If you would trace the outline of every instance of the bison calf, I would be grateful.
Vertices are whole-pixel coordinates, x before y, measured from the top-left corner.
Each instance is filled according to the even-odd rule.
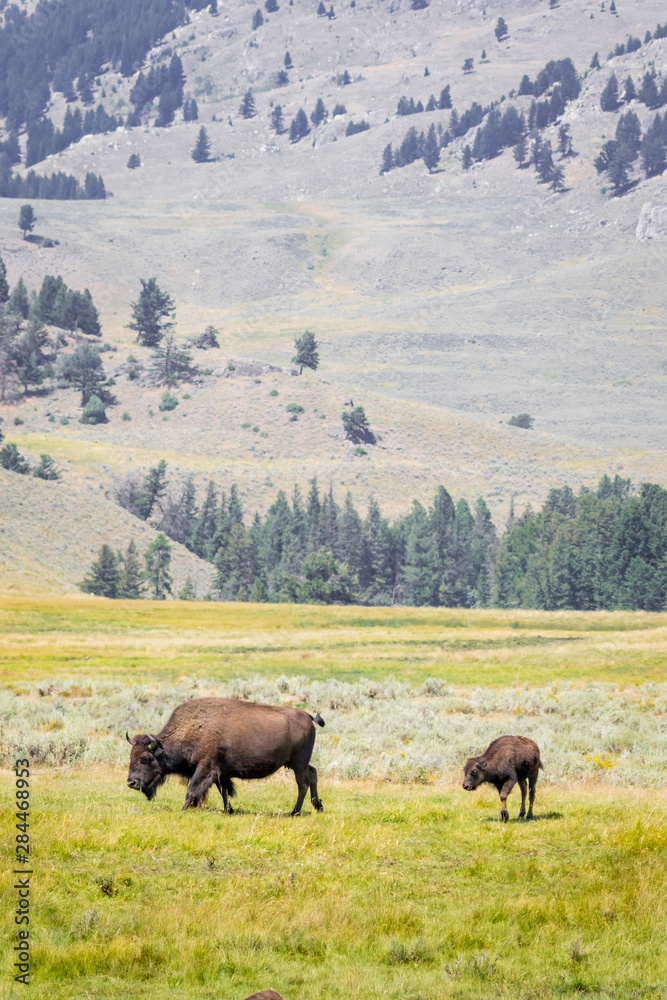
[[[528,819],[532,819],[536,785],[539,769],[542,768],[539,748],[533,740],[519,736],[502,736],[493,741],[481,756],[472,757],[467,760],[464,769],[463,789],[470,791],[474,790],[480,785],[486,782],[493,784],[499,792],[501,804],[501,819],[507,823],[509,816],[506,805],[506,799],[514,786],[518,781],[522,795],[522,800],[519,818],[525,817],[526,779],[530,785]]]
[[[265,778],[283,766],[293,770],[298,788],[298,798],[291,815],[299,814],[309,788],[314,809],[321,811],[323,807],[317,792],[317,771],[310,763],[315,739],[315,723],[325,726],[318,712],[314,719],[308,712],[291,707],[273,706],[222,698],[207,697],[186,702],[176,708],[158,735],[140,734],[131,739],[125,734],[132,747],[127,783],[130,788],[142,791],[150,801],[169,774],[175,774],[190,779],[183,809],[202,805],[212,785],[217,787],[223,798],[225,811],[232,812],[227,799],[235,794],[232,778],[249,779]]]

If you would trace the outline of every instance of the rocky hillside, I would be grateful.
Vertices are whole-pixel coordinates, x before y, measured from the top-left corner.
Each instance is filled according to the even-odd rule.
[[[80,487],[92,475],[100,520],[126,517],[101,498],[115,473],[165,457],[173,468],[240,484],[249,508],[265,509],[277,490],[314,475],[363,501],[374,491],[388,513],[399,513],[417,496],[426,502],[439,481],[458,495],[484,494],[501,524],[511,500],[539,502],[552,484],[591,485],[606,471],[664,482],[665,474],[665,175],[646,178],[637,160],[619,196],[593,162],[629,109],[645,132],[657,113],[635,98],[609,113],[599,103],[610,75],[639,84],[654,70],[659,85],[667,73],[667,38],[643,40],[666,15],[658,0],[620,0],[616,14],[577,0],[436,4],[416,10],[405,0],[334,5],[334,17],[318,16],[316,3],[285,0],[253,30],[254,3],[197,11],[149,53],[142,74],[180,57],[185,75],[184,101],[197,101],[198,119],[157,127],[158,100],[144,104],[138,125],[90,136],[32,166],[37,172],[100,173],[111,196],[104,201],[34,202],[38,232],[60,242],[49,249],[23,240],[16,226],[19,202],[0,199],[0,250],[12,285],[21,277],[35,290],[45,274],[61,274],[71,288],[89,287],[100,308],[104,338],[119,350],[103,356],[118,399],[107,426],[82,427],[73,392],[11,400],[1,407],[5,431],[26,453],[50,452],[67,468],[65,481]],[[518,96],[524,74],[532,81],[549,60],[571,59],[581,80],[581,92],[541,134],[557,150],[561,125],[568,125],[575,155],[554,158],[563,169],[562,191],[540,182],[532,165],[520,170],[510,148],[463,169],[464,146],[474,144],[475,129],[447,143],[430,173],[422,159],[380,174],[385,147],[399,148],[409,128],[442,136],[473,102],[530,115],[531,95]],[[165,421],[155,407],[160,393],[147,382],[127,380],[127,354],[144,357],[126,326],[141,277],[153,276],[176,299],[177,335],[183,340],[211,323],[219,330],[220,352],[195,352],[201,378],[181,388],[182,403]],[[282,371],[226,377],[229,359],[288,367],[295,335],[309,327],[321,343],[318,375],[296,379]],[[91,83],[94,104],[126,120],[140,72],[124,77],[111,67]],[[365,407],[381,441],[360,459],[343,439],[339,414],[349,396]],[[448,86],[453,107],[397,115],[401,97],[426,105]],[[210,137],[212,162],[195,164],[190,155],[202,124]],[[507,428],[506,419],[521,411],[534,416],[534,432]],[[307,114],[308,135],[291,143],[289,129],[300,108]],[[46,112],[60,128],[68,105],[57,93]],[[25,517],[13,488],[4,507],[16,525]],[[299,421],[289,421],[283,407],[289,399],[305,406]],[[630,35],[643,43],[629,54],[611,55]],[[239,106],[250,89],[257,113],[244,119]],[[277,134],[270,119],[280,103],[286,132]],[[328,118],[316,125],[309,119],[321,97]],[[507,21],[507,37],[495,39],[498,17]],[[82,569],[71,567],[60,578],[78,580]],[[73,417],[66,428],[48,418]],[[346,136],[350,124],[369,128]],[[132,153],[142,165],[127,169]]]

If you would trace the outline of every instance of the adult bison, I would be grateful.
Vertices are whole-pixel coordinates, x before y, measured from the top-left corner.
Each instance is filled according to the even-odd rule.
[[[232,778],[249,779],[264,778],[284,766],[293,770],[298,788],[298,798],[291,815],[299,815],[309,787],[313,807],[320,812],[323,807],[317,793],[317,771],[310,763],[315,737],[314,723],[325,726],[319,714],[313,717],[305,711],[290,707],[273,706],[222,698],[207,697],[189,701],[176,708],[158,735],[140,734],[128,740],[132,746],[127,783],[129,787],[142,791],[150,801],[169,774],[174,774],[190,779],[183,809],[202,805],[212,785],[216,786],[222,795],[225,811],[233,812],[227,798],[235,794]]]
[[[527,819],[532,819],[536,784],[539,771],[542,767],[539,748],[533,740],[525,737],[508,735],[496,738],[482,755],[469,758],[465,764],[463,786],[464,790],[474,790],[483,783],[488,782],[496,787],[500,795],[502,820],[508,822],[509,816],[506,805],[506,799],[514,786],[518,781],[522,794],[522,800],[519,818],[525,817],[526,783],[527,778],[530,788],[529,805]]]

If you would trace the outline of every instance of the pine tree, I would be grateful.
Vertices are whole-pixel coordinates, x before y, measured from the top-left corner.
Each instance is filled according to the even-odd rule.
[[[638,93],[638,99],[650,109],[654,109],[659,107],[661,103],[661,97],[657,88],[654,75],[647,72],[643,79],[641,87]]]
[[[94,394],[100,398],[106,395],[103,388],[106,378],[100,353],[97,347],[86,342],[82,342],[76,345],[72,352],[62,355],[58,361],[57,374],[60,379],[81,392],[81,406],[85,406]]]
[[[0,466],[6,470],[15,472],[20,474],[27,475],[30,473],[30,466],[19,453],[17,445],[13,443],[6,443],[0,451]]]
[[[40,464],[33,470],[33,477],[49,481],[59,480],[61,475],[53,459],[47,454],[40,454]]]
[[[290,131],[289,138],[292,143],[296,143],[302,138],[309,134],[310,130],[307,117],[304,110],[300,108],[290,125]]]
[[[637,98],[636,88],[631,76],[629,74],[624,85],[624,92],[623,99],[626,104]]]
[[[284,62],[284,67],[288,70],[293,69],[293,64],[291,56],[289,51],[286,51],[283,62]]]
[[[614,187],[614,194],[620,194],[627,185],[629,178],[630,165],[625,147],[619,147],[610,161],[607,170],[608,176]]]
[[[267,13],[274,13],[279,10],[279,6],[276,0],[266,0],[264,5]]]
[[[658,176],[662,174],[665,168],[667,153],[662,136],[662,127],[659,114],[655,116],[653,124],[647,129],[641,145],[641,161],[646,177]]]
[[[423,606],[437,603],[438,576],[437,571],[437,557],[430,524],[426,511],[418,501],[414,501],[411,516],[412,523],[407,541],[405,563],[403,570],[403,583],[405,603],[410,606]]]
[[[346,566],[341,564],[322,547],[308,556],[302,564],[303,581],[297,592],[297,602],[302,603],[335,604],[353,604],[355,581],[350,575]]]
[[[317,9],[317,13],[318,17],[326,16],[326,8],[324,4],[323,0],[320,0],[320,2]]]
[[[427,135],[422,158],[429,172],[432,173],[438,165],[440,156],[440,147],[434,125],[432,124],[430,127]]]
[[[28,232],[32,232],[37,221],[32,206],[28,204],[26,204],[20,207],[20,213],[18,222],[18,226],[22,233],[25,241]]]
[[[394,160],[391,142],[383,150],[381,167],[379,172],[381,175],[390,171],[394,166]]]
[[[521,134],[513,148],[513,156],[518,165],[519,169],[522,169],[527,157],[527,141],[525,135]]]
[[[284,126],[283,114],[281,105],[276,105],[271,114],[271,126],[278,135],[283,133],[285,131]]]
[[[27,328],[14,343],[12,349],[12,355],[16,365],[16,375],[27,393],[29,386],[36,386],[42,383],[46,373],[46,352],[48,341],[48,335],[41,323],[36,317],[31,317]]]
[[[318,343],[317,345],[313,331],[306,330],[301,337],[295,337],[295,348],[296,352],[291,362],[300,365],[300,374],[302,374],[304,366],[316,371],[319,365]]]
[[[244,119],[250,119],[256,115],[256,109],[254,99],[251,91],[249,88],[245,94],[239,108],[239,112]]]
[[[84,578],[80,585],[81,591],[109,598],[115,598],[119,597],[120,575],[116,557],[109,545],[103,544],[99,552],[98,557],[93,563],[89,572]]]
[[[108,419],[106,413],[105,404],[101,397],[92,393],[85,406],[82,414],[80,418],[80,422],[86,424],[100,424],[107,423]]]
[[[257,555],[252,536],[241,523],[236,523],[232,528],[227,545],[220,548],[216,556],[215,561],[217,572],[217,586],[222,595],[228,598],[239,600],[248,600],[251,588],[257,573]]]
[[[127,327],[137,333],[137,341],[145,346],[154,347],[158,345],[166,333],[170,332],[175,325],[171,319],[175,310],[174,303],[168,294],[161,291],[155,277],[147,280],[140,279],[142,287],[138,301],[132,304],[133,321]]]
[[[151,468],[144,480],[140,496],[133,507],[137,517],[143,520],[148,520],[154,509],[166,492],[166,475],[167,465],[166,460],[161,459],[156,466]]]
[[[204,163],[209,161],[210,157],[210,141],[206,129],[202,126],[199,132],[195,147],[191,150],[191,156],[194,161],[198,163]]]
[[[442,110],[450,109],[452,106],[452,102],[450,92],[450,85],[446,85],[441,91],[438,104],[438,107]]]
[[[344,411],[341,417],[346,438],[356,444],[363,443],[376,444],[376,439],[375,435],[371,429],[363,407],[354,407],[349,411]]]
[[[217,516],[217,496],[214,481],[208,480],[207,493],[198,515],[192,535],[188,546],[195,554],[204,559],[208,557],[209,549],[215,535]]]
[[[7,275],[6,266],[1,256],[0,258],[0,305],[1,305],[7,302],[9,298],[9,285],[7,279]]]
[[[258,7],[253,15],[252,22],[252,29],[253,31],[260,27],[264,22],[264,18],[260,9]]]
[[[120,560],[120,578],[118,592],[118,596],[125,599],[141,599],[144,595],[144,589],[142,579],[142,574],[137,550],[134,540],[130,540],[126,551]]]
[[[548,176],[548,181],[551,188],[554,192],[560,192],[564,190],[564,169],[560,166],[554,165],[551,170]]]
[[[570,134],[570,127],[567,123],[560,126],[558,133],[558,148],[562,158],[573,155],[572,140]]]
[[[321,548],[323,544],[321,518],[322,503],[320,499],[318,486],[316,476],[310,482],[310,488],[307,499],[306,518],[306,529],[307,533],[306,546],[308,552],[313,552]]]
[[[613,72],[601,94],[600,103],[601,110],[607,112],[614,112],[618,107],[618,80]]]
[[[391,603],[393,587],[390,564],[391,554],[390,533],[386,521],[382,518],[380,508],[375,498],[370,497],[368,512],[363,524],[358,573],[363,602],[374,604]]]
[[[188,601],[196,600],[196,591],[191,576],[188,575],[183,586],[179,591],[177,595],[179,600]]]
[[[351,494],[348,490],[339,521],[338,541],[339,553],[340,558],[349,568],[353,574],[358,573],[361,551],[362,527],[361,520],[354,506]]]
[[[499,17],[495,28],[494,33],[498,41],[500,41],[508,36],[508,29],[507,25],[505,21],[502,17]]]
[[[145,564],[144,577],[151,589],[151,597],[156,600],[165,600],[167,593],[171,593],[172,580],[169,570],[171,559],[171,548],[164,534],[160,533],[149,546],[144,556]]]
[[[473,158],[472,151],[470,145],[466,145],[463,151],[462,162],[463,169],[467,171],[473,163]]]
[[[599,56],[598,52],[596,51],[593,56],[590,63],[590,69],[601,69],[600,65]]]
[[[316,126],[327,119],[328,115],[328,112],[321,97],[317,99],[315,108],[311,114],[310,119],[312,123]]]

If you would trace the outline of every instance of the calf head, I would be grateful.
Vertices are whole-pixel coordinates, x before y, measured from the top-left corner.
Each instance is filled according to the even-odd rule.
[[[155,795],[158,787],[165,781],[166,771],[163,746],[158,738],[149,734],[140,734],[131,739],[126,732],[126,739],[132,745],[127,783],[130,788],[142,791],[150,801]]]
[[[486,770],[488,763],[479,757],[472,757],[467,760],[464,769],[464,778],[462,787],[466,790],[474,790],[487,779]]]

